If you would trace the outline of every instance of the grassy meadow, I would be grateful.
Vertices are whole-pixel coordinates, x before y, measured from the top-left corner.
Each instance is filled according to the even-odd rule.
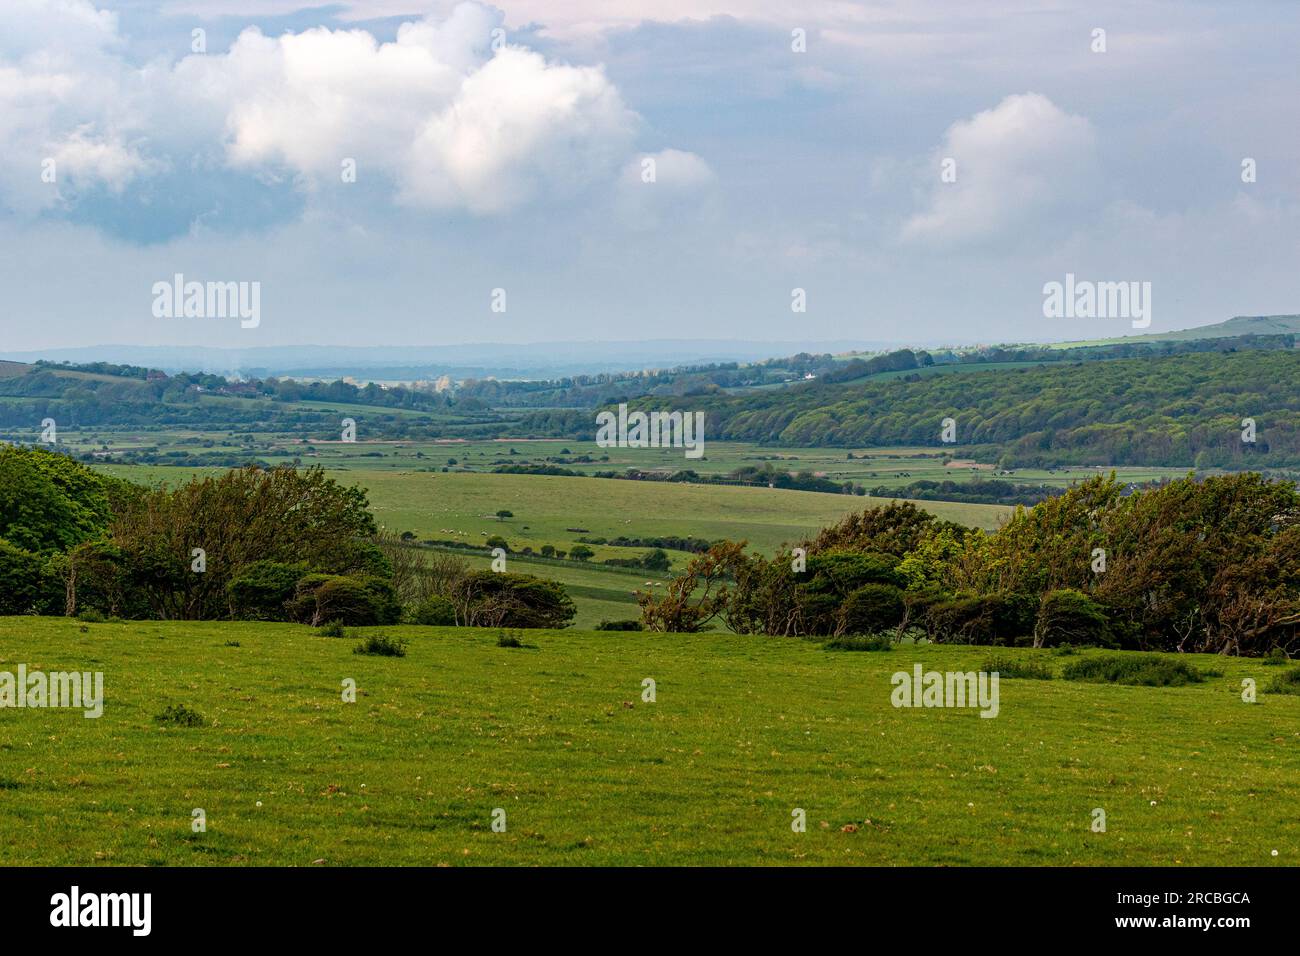
[[[104,716],[54,709],[0,710],[0,864],[239,865],[831,864],[1296,865],[1300,842],[1293,787],[1300,771],[1300,697],[1263,693],[1280,669],[1241,659],[1186,657],[1194,666],[1222,674],[1201,684],[1168,688],[1002,679],[999,716],[982,720],[975,710],[894,709],[889,676],[918,662],[933,670],[979,669],[989,649],[906,645],[887,653],[836,653],[804,641],[709,635],[526,631],[524,648],[497,647],[495,630],[378,628],[410,642],[405,658],[355,655],[356,635],[333,639],[294,625],[178,622],[91,623],[45,618],[0,618],[0,669],[97,670],[104,673]],[[202,714],[202,726],[164,725],[154,718],[173,704]],[[1043,660],[1057,670],[1074,659],[1039,650],[998,651],[999,656]],[[1259,681],[1259,703],[1241,702],[1241,678]],[[1094,807],[1106,810],[1107,833],[1090,831]],[[807,833],[790,830],[794,808],[807,811]],[[344,678],[356,680],[356,703],[340,699]],[[190,830],[195,807],[206,812],[206,833]],[[656,702],[642,701],[643,678],[656,681]],[[497,807],[506,812],[506,832],[490,828]]]

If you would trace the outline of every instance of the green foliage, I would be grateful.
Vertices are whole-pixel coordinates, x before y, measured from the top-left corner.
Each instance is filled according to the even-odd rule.
[[[984,672],[999,674],[999,678],[1050,680],[1054,678],[1054,670],[1049,662],[1030,658],[1022,658],[1018,659],[1005,656],[995,656],[985,659],[980,668]]]
[[[45,562],[41,556],[14,546],[0,538],[0,615],[14,615],[41,612],[47,601],[49,590]]]
[[[87,467],[65,456],[42,449],[0,445],[0,536],[16,547],[33,552],[62,551],[104,532],[110,518],[107,482]]]
[[[837,651],[884,652],[892,651],[892,643],[888,636],[882,635],[848,635],[834,638],[822,644],[823,649]]]
[[[1128,685],[1155,686],[1180,686],[1203,682],[1206,675],[1183,661],[1145,654],[1113,654],[1085,657],[1068,664],[1061,675],[1065,680]]]
[[[154,720],[160,724],[184,727],[194,727],[206,725],[207,720],[201,713],[184,705],[169,705],[159,713],[155,715]]]
[[[896,628],[902,621],[904,613],[903,591],[893,584],[877,583],[867,583],[851,592],[844,601],[840,614],[842,634],[851,635],[865,635]]]
[[[1300,352],[1289,349],[1142,357],[941,375],[840,384],[823,381],[783,389],[699,398],[697,407],[706,414],[714,440],[814,446],[939,446],[938,414],[951,415],[960,422],[962,445],[986,446],[987,461],[1001,458],[1005,467],[1037,467],[1065,463],[1182,466],[1195,461],[1198,468],[1300,465]],[[1268,409],[1270,417],[1256,445],[1240,442],[1242,409]]]
[[[455,605],[450,598],[434,594],[406,607],[403,614],[403,623],[427,626],[450,626],[456,623]]]
[[[559,583],[524,574],[480,571],[468,574],[456,583],[452,599],[456,607],[458,623],[469,626],[525,628],[566,627],[576,614],[576,608],[564,588]]]
[[[388,636],[371,634],[366,636],[353,650],[353,654],[395,657],[405,657],[409,644],[408,640]]]
[[[1035,645],[1039,647],[1052,647],[1060,645],[1112,645],[1105,609],[1086,594],[1074,589],[1062,589],[1049,592],[1043,596],[1034,626]]]
[[[287,603],[294,597],[297,583],[308,571],[305,563],[287,563],[267,560],[254,562],[244,567],[226,586],[231,617],[238,619],[267,620],[289,620]]]
[[[929,607],[925,621],[928,636],[936,642],[984,645],[1011,645],[1027,643],[1032,632],[1038,601],[1035,596],[1011,592],[962,597],[935,603]]]
[[[507,648],[521,648],[524,646],[521,638],[518,633],[508,633],[503,630],[499,632],[496,643],[498,647]]]
[[[288,602],[287,609],[291,620],[316,626],[329,622],[336,622],[348,626],[366,626],[396,623],[400,616],[400,609],[391,585],[383,580],[367,576],[358,577],[312,573],[304,576],[297,582],[293,598]]]
[[[631,619],[629,620],[602,620],[593,628],[598,631],[640,631],[644,629],[641,620]]]
[[[1273,693],[1300,695],[1300,668],[1294,668],[1276,676],[1270,684],[1269,691]]]

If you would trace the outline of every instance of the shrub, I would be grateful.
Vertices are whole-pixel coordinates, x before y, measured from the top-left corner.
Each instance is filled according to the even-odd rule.
[[[155,721],[161,724],[188,727],[203,726],[207,720],[198,712],[183,705],[168,705],[165,709],[154,717]]]
[[[520,648],[524,646],[521,639],[517,633],[508,633],[504,630],[498,633],[497,644],[498,647],[511,648]]]
[[[633,619],[634,620],[603,620],[595,626],[595,630],[600,631],[643,631],[642,621]]]
[[[987,658],[982,665],[981,670],[988,673],[997,672],[1001,678],[1048,680],[1053,679],[1054,671],[1049,662],[1031,659],[1017,660],[1002,656]]]
[[[455,624],[455,607],[450,599],[437,595],[432,595],[420,601],[408,606],[405,610],[403,617],[405,623],[427,626],[449,626]]]
[[[533,628],[561,628],[567,626],[576,613],[576,608],[561,584],[530,575],[507,572],[478,571],[467,575],[457,583],[453,598],[457,612],[457,623],[466,626]]]
[[[1051,647],[1063,644],[1082,645],[1112,645],[1113,641],[1104,607],[1082,592],[1071,588],[1047,592],[1043,597],[1035,620],[1034,631],[1035,647]]]
[[[338,638],[342,638],[347,636],[347,632],[342,623],[338,621],[329,621],[320,626],[318,631],[322,636]]]
[[[1015,593],[999,593],[975,597],[962,597],[933,604],[928,608],[926,623],[928,635],[937,642],[982,645],[1008,645],[1018,643],[1017,638],[1027,637],[1033,629],[1037,600],[1032,596]]]
[[[1274,666],[1284,666],[1290,661],[1285,651],[1279,647],[1274,647],[1267,656],[1262,661],[1263,665]]]
[[[1300,668],[1289,670],[1276,676],[1269,687],[1269,692],[1274,693],[1300,695]]]
[[[298,563],[292,564],[263,559],[246,566],[226,586],[232,618],[262,620],[286,620],[290,616],[286,604],[294,597],[296,586],[307,570],[305,564]]]
[[[490,549],[500,548],[509,554],[510,548],[506,539],[499,535],[492,535],[486,539],[485,546]]]
[[[309,574],[299,580],[295,589],[295,595],[287,607],[291,619],[316,626],[329,621],[337,621],[348,626],[365,626],[396,623],[400,616],[400,609],[391,585],[379,578],[320,574]]]
[[[902,590],[894,585],[881,583],[868,583],[851,592],[843,603],[840,614],[843,633],[853,635],[871,634],[888,629],[896,628],[902,621],[904,612]]]
[[[1205,676],[1185,662],[1151,655],[1134,653],[1122,655],[1103,655],[1084,658],[1067,665],[1062,674],[1063,679],[1076,681],[1148,686],[1180,686],[1204,681]]]
[[[0,615],[11,615],[26,614],[38,609],[45,602],[46,584],[43,559],[39,555],[15,546],[0,538]]]
[[[406,656],[407,640],[390,638],[384,635],[368,635],[362,642],[353,649],[353,653],[380,656],[402,657]]]
[[[868,635],[864,636],[843,636],[831,639],[822,645],[823,649],[837,651],[858,651],[869,652],[892,651],[892,644],[889,637],[885,635]]]

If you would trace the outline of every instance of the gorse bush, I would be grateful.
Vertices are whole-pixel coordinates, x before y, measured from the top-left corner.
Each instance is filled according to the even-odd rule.
[[[1205,681],[1205,675],[1184,661],[1144,654],[1116,655],[1112,654],[1082,658],[1067,665],[1061,674],[1065,680],[1130,685],[1155,686],[1181,686]]]

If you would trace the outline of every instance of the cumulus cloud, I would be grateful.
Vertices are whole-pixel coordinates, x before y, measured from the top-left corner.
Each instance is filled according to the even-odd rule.
[[[902,239],[947,244],[987,239],[1004,235],[1048,211],[1058,210],[1088,191],[1095,161],[1096,134],[1088,119],[1066,113],[1041,94],[1027,93],[1005,97],[997,106],[951,125],[927,169],[926,208],[908,219],[902,228]],[[942,182],[941,170],[948,159],[955,163],[955,182]]]
[[[159,170],[221,167],[259,180],[292,182],[308,195],[339,181],[345,160],[355,163],[357,179],[386,190],[391,200],[414,207],[497,214],[540,199],[568,198],[595,184],[613,182],[628,157],[640,122],[600,67],[552,63],[539,53],[504,42],[502,12],[473,2],[458,3],[443,19],[426,18],[400,25],[392,42],[381,42],[367,30],[318,27],[271,37],[249,27],[226,50],[189,55],[177,62],[132,66],[116,53],[116,21],[84,0],[15,0],[30,13],[49,11],[57,24],[43,37],[29,27],[0,43],[0,83],[0,157],[32,169],[33,182],[4,197],[13,209],[51,204],[58,193],[38,188],[39,162],[48,155],[67,162],[81,185],[93,183],[118,193],[136,178]],[[55,53],[68,36],[84,51],[80,58],[61,58]]]

